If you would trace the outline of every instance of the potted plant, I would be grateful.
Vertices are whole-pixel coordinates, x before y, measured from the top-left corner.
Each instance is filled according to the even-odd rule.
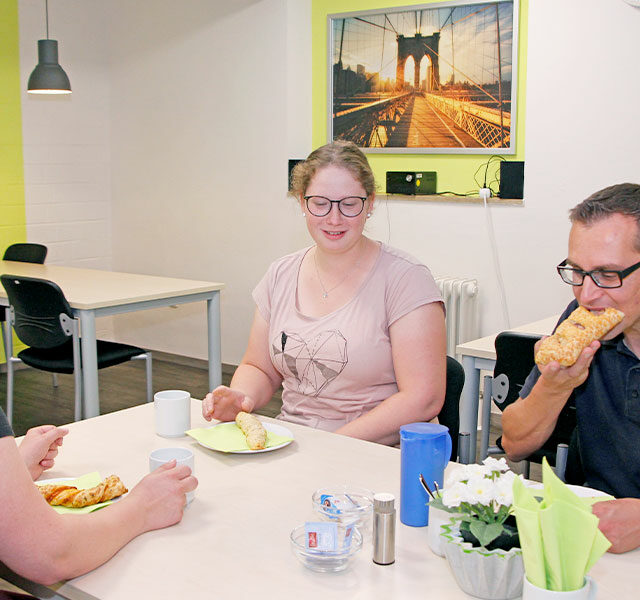
[[[512,484],[516,475],[510,471],[505,459],[486,458],[481,465],[463,465],[450,474],[445,483],[445,488],[441,495],[431,501],[430,505],[456,515],[456,522],[442,526],[443,549],[458,583],[465,592],[478,597],[496,600],[509,600],[522,594],[523,565],[515,521],[512,516]]]

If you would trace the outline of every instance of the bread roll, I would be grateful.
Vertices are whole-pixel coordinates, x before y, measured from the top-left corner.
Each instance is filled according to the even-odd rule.
[[[624,313],[614,308],[609,308],[598,314],[593,313],[579,305],[557,328],[553,335],[543,340],[535,356],[535,361],[540,367],[556,360],[563,366],[571,366],[576,362],[582,351],[592,342],[601,338],[624,319]]]
[[[245,435],[249,448],[253,450],[264,449],[266,444],[266,431],[259,419],[252,414],[241,411],[236,416],[236,423]]]
[[[96,486],[86,489],[79,489],[72,486],[53,484],[42,485],[38,486],[41,493],[49,504],[53,506],[62,506],[72,508],[79,508],[93,505],[113,499],[127,492],[128,490],[117,476],[112,475]]]

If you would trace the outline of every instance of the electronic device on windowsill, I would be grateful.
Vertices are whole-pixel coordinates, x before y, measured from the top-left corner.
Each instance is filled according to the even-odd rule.
[[[418,171],[410,172],[402,171],[404,172],[386,172],[386,194],[393,194],[416,195],[430,195],[436,193],[437,185],[437,172]]]

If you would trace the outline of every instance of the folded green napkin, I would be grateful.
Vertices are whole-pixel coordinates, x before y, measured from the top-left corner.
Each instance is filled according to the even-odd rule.
[[[542,466],[544,490],[541,503],[536,500],[533,491],[526,486],[520,478],[515,478],[513,485],[513,507],[516,518],[527,579],[536,586],[555,591],[570,591],[583,587],[585,575],[611,544],[598,528],[598,519],[591,511],[591,504],[611,497],[582,498],[573,493],[555,474],[545,459]]]
[[[224,452],[233,452],[250,451],[244,435],[235,422],[229,422],[227,423],[221,423],[215,426],[207,428],[198,428],[187,431],[186,434],[191,436],[199,442],[213,449]],[[287,442],[292,441],[293,438],[276,434],[274,432],[267,430],[266,448],[279,446]]]
[[[97,471],[95,472],[89,473],[75,479],[51,481],[64,485],[73,486],[79,489],[86,489],[91,488],[101,483],[102,479]],[[113,500],[108,501],[89,506],[78,508],[71,508],[60,506],[53,506],[52,508],[57,512],[61,514],[83,514],[92,512],[113,503]]]

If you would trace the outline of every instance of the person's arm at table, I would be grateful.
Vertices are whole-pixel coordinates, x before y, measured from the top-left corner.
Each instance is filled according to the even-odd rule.
[[[504,410],[502,417],[502,445],[509,459],[513,461],[521,460],[542,446],[550,436],[554,429],[559,415],[575,388],[582,384],[588,376],[590,363],[601,344],[597,340],[584,349],[575,364],[570,367],[562,367],[558,362],[554,361],[540,368],[540,376],[528,395],[524,398],[520,398]]]
[[[597,502],[592,507],[592,511],[599,519],[599,528],[612,544],[608,551],[614,553],[623,553],[634,549],[640,546],[640,499],[632,498],[623,498],[607,501]]]
[[[0,466],[2,473],[0,480],[0,561],[20,575],[41,583],[48,584],[77,576],[95,568],[106,561],[133,538],[144,532],[172,525],[181,520],[186,500],[185,494],[198,486],[187,465],[175,466],[175,462],[168,463],[148,475],[121,500],[108,507],[86,515],[59,515],[48,505],[33,483],[12,437],[0,438]]]
[[[430,420],[440,412],[444,401],[446,381],[446,339],[444,315],[442,306],[438,301],[417,308],[393,323],[390,327],[390,334],[393,362],[398,387],[398,391],[371,410],[360,417],[338,429],[336,433],[385,444],[398,443],[400,426],[408,423]]]
[[[209,421],[213,418],[223,421],[233,421],[239,411],[250,412],[267,404],[283,380],[273,365],[269,353],[269,325],[256,308],[246,353],[233,376],[229,386],[219,386],[203,398],[202,413],[205,419]]]
[[[64,436],[70,431],[66,428],[56,427],[52,425],[42,425],[28,430],[18,447],[19,452],[33,480],[38,479],[44,471],[53,467],[55,458],[58,453],[58,448],[62,445]]]

